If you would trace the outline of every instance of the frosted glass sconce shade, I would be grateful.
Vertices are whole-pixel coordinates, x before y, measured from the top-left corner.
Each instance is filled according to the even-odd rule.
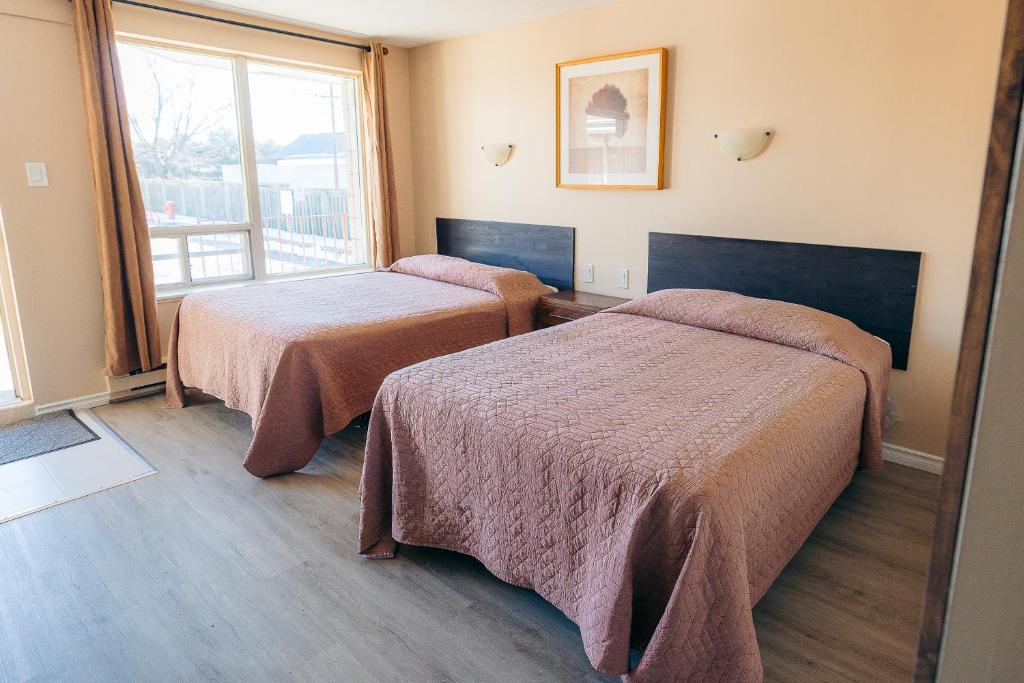
[[[495,166],[500,166],[507,162],[512,152],[512,144],[489,144],[481,146],[482,153],[489,163]]]
[[[719,131],[715,135],[719,149],[728,156],[739,161],[749,160],[757,156],[767,148],[774,136],[774,131],[769,128],[750,128]]]

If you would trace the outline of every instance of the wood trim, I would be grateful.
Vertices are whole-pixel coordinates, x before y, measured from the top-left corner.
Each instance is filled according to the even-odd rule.
[[[556,188],[563,189],[600,190],[659,190],[664,188],[660,184],[656,185],[585,185],[579,184],[559,183]]]
[[[565,189],[630,190],[659,190],[664,189],[666,123],[668,73],[668,48],[661,47],[652,49],[629,51],[556,63],[555,113],[556,131],[556,188]],[[659,141],[657,183],[653,185],[600,185],[561,183],[561,68],[589,63],[647,55],[660,54],[660,86]]]
[[[560,62],[556,64],[557,68],[572,66],[603,61],[655,54],[660,52],[664,54],[668,50],[665,48],[652,48],[648,49],[636,50],[578,59]]]
[[[967,468],[969,459],[998,264],[1009,203],[1015,153],[1021,118],[1022,94],[1024,90],[1024,0],[1009,0],[996,92],[965,319],[963,329],[937,515],[914,679],[920,683],[935,681],[943,633]]]

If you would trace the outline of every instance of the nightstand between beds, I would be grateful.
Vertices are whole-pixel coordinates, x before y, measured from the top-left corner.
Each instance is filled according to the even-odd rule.
[[[536,312],[536,328],[540,329],[554,326],[582,318],[621,304],[626,302],[630,299],[573,290],[565,290],[540,297]]]

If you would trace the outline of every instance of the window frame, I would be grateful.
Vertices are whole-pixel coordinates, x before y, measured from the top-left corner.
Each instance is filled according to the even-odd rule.
[[[0,353],[5,354],[9,364],[14,399],[0,404],[0,425],[13,419],[19,419],[27,408],[34,400],[29,373],[29,369],[23,341],[21,323],[19,315],[6,238],[6,227],[2,210],[0,210]],[[31,416],[26,413],[25,417]]]
[[[248,221],[241,223],[228,223],[191,226],[147,226],[150,238],[173,238],[177,240],[179,260],[182,272],[181,282],[155,286],[158,299],[179,298],[188,292],[228,285],[234,286],[320,277],[373,270],[370,251],[369,219],[370,201],[367,177],[367,142],[362,98],[363,76],[362,71],[206,46],[197,46],[132,34],[116,32],[116,42],[138,46],[185,52],[231,60],[239,141],[241,173]],[[253,127],[248,68],[249,63],[324,73],[354,79],[356,96],[354,103],[359,145],[358,161],[361,189],[364,242],[367,248],[366,263],[275,274],[267,274],[262,214],[260,208],[256,145]],[[187,236],[215,233],[244,233],[248,256],[245,275],[205,278],[199,283],[193,283],[188,255]]]

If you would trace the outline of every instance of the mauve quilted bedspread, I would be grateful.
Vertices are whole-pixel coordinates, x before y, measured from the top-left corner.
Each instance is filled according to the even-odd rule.
[[[549,291],[532,273],[493,267],[445,256],[429,255],[401,259],[387,271],[192,294],[183,299],[171,332],[168,359],[167,395],[170,406],[185,406],[185,385],[222,398],[227,406],[245,411],[253,420],[254,437],[242,465],[256,477],[301,470],[315,454],[324,436],[344,427],[354,417],[369,410],[381,382],[389,373],[420,361],[529,331],[537,299]]]
[[[843,319],[800,306],[713,291],[666,290],[579,321],[422,363],[389,375],[376,397],[369,430],[361,491],[360,552],[370,557],[390,557],[397,542],[445,548],[477,557],[500,579],[535,590],[580,625],[585,650],[596,669],[638,681],[750,681],[763,675],[750,611],[847,483],[858,465],[880,465],[880,429],[890,363],[889,346]],[[645,649],[635,669],[629,672],[629,645]]]

